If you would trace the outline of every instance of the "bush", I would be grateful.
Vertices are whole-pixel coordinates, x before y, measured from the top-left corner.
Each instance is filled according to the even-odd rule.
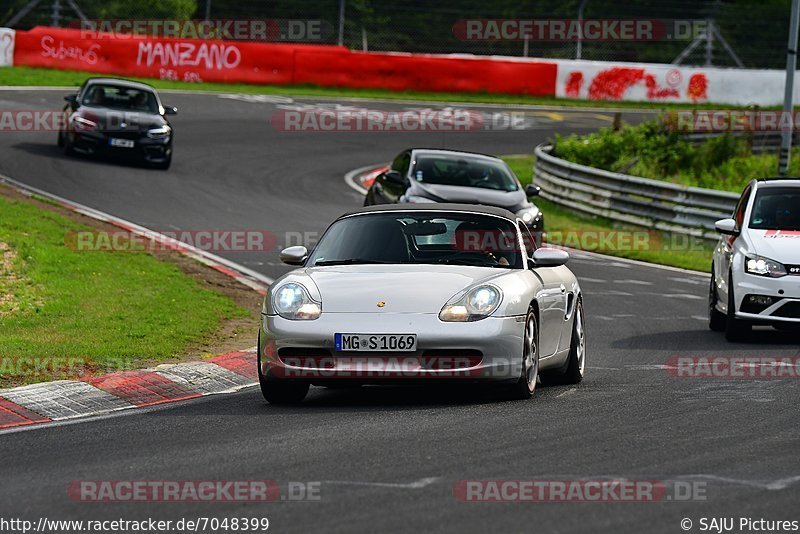
[[[739,192],[751,179],[768,177],[777,175],[777,155],[769,154],[754,155],[750,153],[747,139],[728,135],[712,138],[696,146],[689,142],[680,133],[666,129],[661,119],[642,122],[635,126],[625,125],[618,131],[606,128],[585,136],[556,136],[553,155],[577,163],[603,169],[693,186]],[[790,174],[796,174],[800,168],[800,155],[794,154],[790,167]]]

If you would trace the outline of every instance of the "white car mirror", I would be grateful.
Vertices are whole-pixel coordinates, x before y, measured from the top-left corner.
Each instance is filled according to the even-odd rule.
[[[715,229],[720,233],[726,235],[738,235],[739,233],[736,227],[736,221],[731,218],[719,220],[715,222]]]
[[[535,267],[553,267],[565,265],[569,259],[569,254],[563,250],[545,247],[535,250],[531,259]]]
[[[280,260],[284,263],[291,265],[302,265],[308,256],[308,249],[304,246],[292,246],[282,250],[280,254]]]

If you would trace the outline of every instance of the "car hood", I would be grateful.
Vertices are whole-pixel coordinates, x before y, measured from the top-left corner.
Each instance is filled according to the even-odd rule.
[[[412,186],[406,194],[410,195],[424,197],[439,202],[489,205],[504,208],[514,212],[524,208],[528,206],[527,196],[522,188],[515,191],[503,191],[464,186],[458,186],[434,184],[426,184],[412,181]]]
[[[118,132],[143,131],[168,124],[167,120],[159,114],[155,113],[132,112],[105,108],[84,106],[79,109],[77,113],[82,116],[96,122],[102,131],[109,133]]]
[[[360,265],[316,267],[306,269],[305,274],[313,280],[322,298],[323,313],[437,313],[455,294],[475,284],[503,275],[508,270],[486,267],[479,267],[443,265],[371,265]],[[378,306],[379,301],[385,303],[383,307]]]
[[[794,265],[800,265],[800,231],[753,230],[748,230],[749,239],[752,245],[751,250],[759,255],[785,264]]]

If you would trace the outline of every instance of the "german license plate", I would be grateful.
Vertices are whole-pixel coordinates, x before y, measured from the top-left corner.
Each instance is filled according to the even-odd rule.
[[[133,148],[135,144],[133,140],[114,138],[110,138],[109,141],[110,146],[124,148]]]
[[[381,352],[412,352],[416,350],[416,334],[361,334],[335,333],[335,351],[358,351]]]

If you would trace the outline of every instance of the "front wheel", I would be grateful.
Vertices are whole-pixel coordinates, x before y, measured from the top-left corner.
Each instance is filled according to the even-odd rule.
[[[538,327],[537,319],[533,309],[529,309],[525,321],[525,329],[523,335],[523,347],[521,376],[509,389],[509,399],[520,400],[528,399],[534,394],[539,374]]]
[[[296,404],[302,402],[306,396],[308,392],[310,384],[304,381],[285,379],[263,375],[261,371],[261,349],[260,336],[259,334],[258,349],[258,356],[257,360],[259,384],[264,399],[271,404]]]
[[[585,319],[582,300],[578,300],[576,305],[575,314],[572,332],[570,349],[565,368],[549,371],[541,371],[540,378],[543,384],[548,385],[562,385],[577,384],[581,382],[584,377],[586,349]]]
[[[718,332],[726,331],[726,316],[717,309],[718,296],[716,289],[716,279],[713,265],[712,265],[710,289],[709,288],[708,309],[708,323],[710,330]]]
[[[735,304],[733,280],[732,274],[729,274],[728,285],[728,302],[725,329],[725,335],[727,340],[733,342],[746,340],[749,336],[752,329],[752,324],[748,321],[735,318]]]

